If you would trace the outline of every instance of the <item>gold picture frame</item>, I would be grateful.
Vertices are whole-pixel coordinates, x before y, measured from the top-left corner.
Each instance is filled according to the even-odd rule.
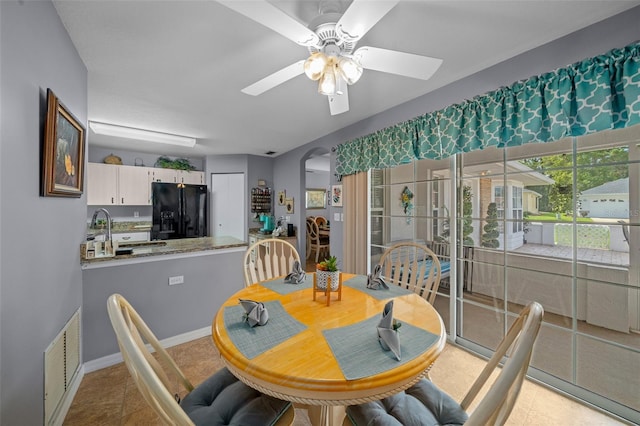
[[[285,205],[286,197],[286,191],[284,190],[280,191],[278,191],[277,197],[278,201],[278,205],[282,206]]]
[[[81,197],[83,192],[84,170],[85,128],[75,117],[59,100],[51,89],[47,89],[47,112],[44,131],[41,171],[41,195],[57,197]]]
[[[286,208],[286,212],[289,214],[293,214],[294,212],[294,198],[286,198],[285,201]]]
[[[316,189],[306,189],[306,204],[305,202],[306,209],[326,209],[326,190],[322,188],[318,188]]]

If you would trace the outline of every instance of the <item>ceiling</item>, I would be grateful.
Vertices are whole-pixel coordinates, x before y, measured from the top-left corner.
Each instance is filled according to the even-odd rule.
[[[443,59],[443,65],[428,81],[368,70],[357,83],[349,87],[349,112],[330,116],[327,97],[317,93],[317,84],[302,74],[258,96],[245,95],[241,89],[309,55],[306,48],[214,1],[103,1],[53,0],[55,7],[88,70],[88,120],[196,137],[196,148],[181,148],[97,135],[88,131],[88,145],[121,150],[156,153],[172,156],[198,157],[214,154],[233,154],[278,155],[400,104],[425,94],[514,56],[638,5],[640,1],[450,1],[401,1],[360,40],[357,46],[373,46]],[[318,1],[269,1],[306,26],[317,14]]]

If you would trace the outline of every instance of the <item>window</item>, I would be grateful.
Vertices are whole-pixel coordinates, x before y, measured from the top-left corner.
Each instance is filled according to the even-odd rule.
[[[514,186],[512,189],[512,219],[514,220],[512,226],[512,233],[521,232],[523,229],[523,225],[522,221],[523,217],[522,198],[522,188]]]
[[[504,234],[504,216],[505,218],[504,211],[505,207],[504,196],[504,186],[495,186],[494,189],[494,202],[496,203],[497,213],[499,224],[499,232]]]

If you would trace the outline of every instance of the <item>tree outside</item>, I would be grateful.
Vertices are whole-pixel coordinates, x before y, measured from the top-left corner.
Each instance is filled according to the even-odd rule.
[[[486,223],[483,228],[483,233],[481,239],[481,246],[489,248],[499,248],[499,231],[498,229],[499,227],[497,209],[496,203],[492,201],[488,206],[487,210]]]

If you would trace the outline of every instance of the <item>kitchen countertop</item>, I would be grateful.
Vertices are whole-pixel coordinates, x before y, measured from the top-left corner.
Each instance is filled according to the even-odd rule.
[[[290,236],[286,235],[281,235],[277,237],[275,237],[271,234],[265,234],[261,232],[260,231],[261,228],[250,228],[249,231],[249,235],[251,235],[259,237],[264,239],[267,238],[284,238],[282,239],[290,238],[294,238],[297,236],[295,235]]]
[[[105,267],[111,264],[118,265],[136,260],[141,261],[162,260],[164,256],[175,255],[180,255],[184,256],[202,254],[213,254],[215,250],[238,248],[247,248],[247,243],[233,237],[205,237],[201,238],[191,238],[171,240],[119,243],[119,248],[133,248],[133,253],[108,257],[86,258],[85,253],[85,243],[80,245],[80,258],[82,269],[93,267]]]
[[[124,221],[120,222],[112,222],[112,234],[120,233],[141,232],[146,232],[151,230],[152,224],[150,221],[136,221],[138,222],[130,221]],[[101,234],[106,232],[106,226],[102,225],[96,228],[91,228],[87,224],[87,235],[90,236],[97,234]]]

